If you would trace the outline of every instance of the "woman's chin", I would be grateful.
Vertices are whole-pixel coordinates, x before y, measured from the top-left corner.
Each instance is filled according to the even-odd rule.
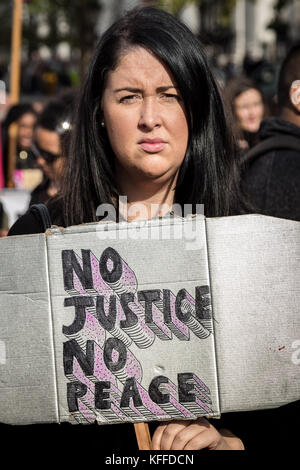
[[[254,133],[258,132],[259,128],[259,124],[254,124],[250,125],[247,125],[249,126],[245,127],[246,132],[253,133]]]
[[[150,167],[148,168],[140,168],[139,171],[140,176],[144,179],[145,179],[161,183],[168,181],[173,175],[174,172],[170,171],[170,168],[162,167]]]

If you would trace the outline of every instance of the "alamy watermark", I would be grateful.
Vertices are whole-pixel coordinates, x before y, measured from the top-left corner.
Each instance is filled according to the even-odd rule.
[[[292,361],[294,365],[300,365],[300,338],[299,340],[295,340],[292,344],[292,349],[296,349],[295,350],[292,355]]]
[[[102,204],[98,206],[96,214],[100,219],[97,229],[98,237],[103,240],[173,240],[185,239],[186,245],[186,249],[197,249],[204,238],[197,220],[196,216],[204,215],[204,204],[186,204],[182,206],[174,203],[171,207],[166,204],[150,204],[138,203],[128,204],[127,196],[120,196],[118,201],[117,208],[111,204]],[[119,222],[118,227],[111,231],[109,222]],[[122,224],[122,222],[135,222],[132,224]]]

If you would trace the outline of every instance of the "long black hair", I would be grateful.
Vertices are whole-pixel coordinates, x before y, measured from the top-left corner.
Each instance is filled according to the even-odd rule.
[[[223,216],[238,212],[239,194],[238,172],[236,166],[233,136],[227,127],[222,101],[218,88],[207,63],[201,44],[188,28],[171,15],[161,10],[149,7],[133,9],[109,28],[100,39],[90,65],[87,77],[81,91],[77,112],[77,120],[73,134],[62,196],[64,217],[66,225],[76,224],[96,220],[96,207],[102,203],[112,203],[118,195],[114,169],[114,158],[106,132],[101,125],[101,101],[108,71],[115,69],[121,56],[135,46],[143,47],[152,53],[166,65],[172,74],[181,94],[186,109],[189,128],[189,139],[187,151],[180,170],[175,191],[175,202],[181,204],[204,204],[206,216]]]
[[[2,125],[2,140],[3,162],[3,167],[5,178],[7,178],[8,164],[9,139],[9,128],[12,123],[16,123],[20,118],[26,114],[31,114],[37,118],[37,113],[31,103],[21,103],[12,106],[9,110]]]

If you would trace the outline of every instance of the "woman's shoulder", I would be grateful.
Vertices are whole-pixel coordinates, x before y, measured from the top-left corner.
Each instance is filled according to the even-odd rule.
[[[8,236],[23,235],[39,233],[44,233],[42,222],[37,213],[35,213],[30,209],[13,224],[8,233]]]
[[[42,233],[45,231],[41,216],[40,216],[38,211],[29,208],[27,212],[17,220],[9,230],[8,236]],[[64,226],[62,214],[63,210],[62,204],[62,200],[57,198],[53,198],[48,201],[46,205],[48,209],[52,225]]]

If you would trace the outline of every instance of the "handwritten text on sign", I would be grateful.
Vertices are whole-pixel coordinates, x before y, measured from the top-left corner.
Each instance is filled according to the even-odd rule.
[[[69,411],[80,421],[92,422],[101,415],[101,421],[107,422],[152,420],[161,417],[192,417],[213,412],[210,407],[211,401],[209,388],[192,372],[177,373],[177,385],[167,377],[160,375],[155,376],[147,389],[142,386],[143,366],[131,349],[132,344],[141,350],[152,347],[157,337],[160,341],[172,341],[173,335],[181,341],[189,341],[191,332],[202,340],[212,335],[212,319],[209,286],[195,286],[195,298],[185,289],[181,289],[175,294],[169,289],[138,290],[138,283],[134,272],[114,249],[109,247],[103,251],[99,260],[90,250],[82,249],[80,258],[73,250],[62,250],[62,259],[64,289],[69,295],[64,301],[64,307],[73,307],[75,312],[73,324],[63,326],[63,333],[68,339],[63,348],[65,374],[69,381],[67,385],[67,395]]]

